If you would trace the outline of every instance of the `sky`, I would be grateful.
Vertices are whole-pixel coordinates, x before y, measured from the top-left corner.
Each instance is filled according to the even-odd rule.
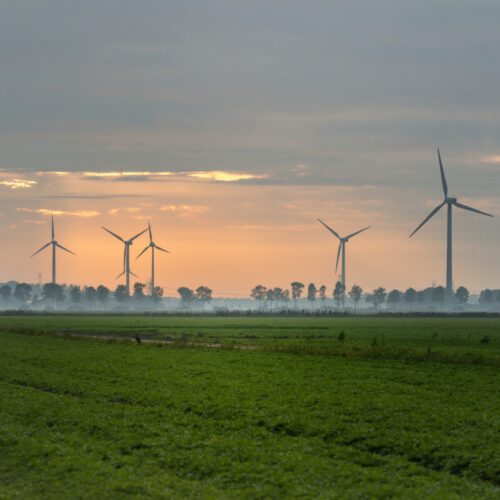
[[[0,21],[0,281],[50,281],[50,250],[29,256],[50,239],[50,216],[55,213],[56,239],[78,255],[58,254],[58,282],[116,287],[122,267],[122,244],[100,229],[103,225],[126,238],[135,235],[151,221],[155,242],[172,253],[156,255],[156,282],[172,297],[179,286],[209,285],[215,296],[247,297],[254,285],[289,287],[290,281],[327,285],[329,295],[336,280],[335,265],[338,241],[315,220],[318,216],[343,235],[371,226],[347,244],[347,288],[356,282],[367,292],[380,285],[388,289],[422,288],[445,282],[445,211],[440,212],[409,240],[409,234],[443,198],[436,149],[440,148],[450,191],[459,201],[496,215],[493,219],[461,210],[454,211],[454,285],[466,285],[472,292],[500,286],[498,251],[500,243],[500,4],[496,1],[434,1],[230,0],[177,2],[117,0],[3,0]],[[132,269],[143,283],[150,279],[150,255],[134,258],[149,243],[145,234],[136,240],[131,250]]]

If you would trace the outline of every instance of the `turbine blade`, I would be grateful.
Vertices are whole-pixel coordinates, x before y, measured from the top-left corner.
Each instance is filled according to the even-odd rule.
[[[366,230],[370,228],[370,226],[366,227],[358,231],[353,233],[346,237],[345,238],[346,240]]]
[[[333,234],[339,239],[341,239],[339,235],[331,228],[320,219],[318,218],[317,220],[328,230]]]
[[[102,228],[110,234],[112,235],[121,241],[124,242],[123,238],[122,238],[116,234],[109,230],[103,226],[101,226]]]
[[[438,147],[438,155],[440,170],[442,182],[442,185],[445,198],[446,198],[448,193],[448,189],[446,180],[442,163],[439,149]]]
[[[150,241],[151,244],[152,242],[152,235],[150,222],[148,220],[148,226]]]
[[[145,229],[139,233],[137,234],[128,241],[131,242],[138,237],[148,230],[148,228]]]
[[[52,224],[51,222],[52,229],[52,233],[51,231],[52,236],[52,240],[54,240],[54,217],[52,214]]]
[[[452,203],[456,206],[460,208],[474,212],[488,216],[492,217],[494,216],[490,214],[468,206],[457,202]]]
[[[58,243],[55,243],[56,246],[65,251],[74,255],[76,255],[75,253],[69,250]]]
[[[135,275],[130,269],[129,272],[129,273],[135,277],[137,277],[136,273]]]
[[[154,247],[157,249],[166,253],[170,253],[170,252],[160,247],[155,244]]]
[[[151,244],[147,246],[139,253],[141,254],[137,255],[136,259],[138,259],[143,253],[147,251],[148,248],[150,248]]]
[[[125,274],[125,271],[122,271],[115,279],[115,280],[119,278],[124,274]]]
[[[342,246],[342,242],[340,242],[339,245],[337,256],[335,272],[337,272],[339,260]]]
[[[444,206],[446,202],[443,202],[434,209],[424,220],[413,232],[410,236],[411,238],[430,218],[432,217]]]
[[[34,256],[53,243],[51,242],[48,243],[43,246],[37,251],[33,254],[30,256],[32,257]]]

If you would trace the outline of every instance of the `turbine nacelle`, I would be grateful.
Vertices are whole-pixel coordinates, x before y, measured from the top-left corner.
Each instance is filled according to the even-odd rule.
[[[457,198],[453,197],[446,197],[445,200],[446,204],[447,203],[455,204],[457,202]]]

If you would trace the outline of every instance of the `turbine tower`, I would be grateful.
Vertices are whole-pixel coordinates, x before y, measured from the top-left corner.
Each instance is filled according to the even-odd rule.
[[[316,219],[328,230],[335,236],[339,239],[339,246],[337,256],[335,272],[337,272],[339,261],[340,256],[342,253],[342,272],[341,281],[343,288],[342,303],[344,303],[346,286],[345,288],[345,272],[346,268],[345,263],[346,256],[345,251],[345,245],[349,240],[349,239],[366,230],[369,229],[370,226],[364,228],[344,237],[340,237],[337,233],[320,219]]]
[[[148,226],[150,242],[140,253],[136,258],[137,259],[145,252],[151,247],[151,297],[155,297],[155,290],[154,269],[155,271],[154,263],[155,249],[159,250],[166,253],[170,253],[170,252],[160,247],[153,242],[152,237],[151,226],[148,220]]]
[[[128,240],[124,240],[124,239],[103,226],[100,226],[107,232],[119,240],[124,243],[123,270],[116,278],[117,279],[124,274],[126,275],[126,287],[127,295],[130,295],[130,274],[137,276],[130,271],[129,254],[129,248],[133,241],[142,234],[147,231],[147,228]]]
[[[446,302],[447,308],[450,308],[452,304],[453,292],[452,269],[452,208],[453,206],[484,215],[492,217],[492,215],[460,203],[457,200],[457,198],[448,196],[448,188],[442,163],[439,148],[438,150],[437,150],[444,197],[444,201],[433,210],[413,232],[410,236],[411,237],[432,217],[445,205],[447,205],[447,253],[446,276]]]
[[[51,225],[51,241],[43,246],[30,257],[34,256],[52,244],[52,283],[56,284],[56,246],[63,250],[74,255],[77,255],[71,251],[67,249],[61,245],[55,240],[54,223],[54,217],[52,214]]]

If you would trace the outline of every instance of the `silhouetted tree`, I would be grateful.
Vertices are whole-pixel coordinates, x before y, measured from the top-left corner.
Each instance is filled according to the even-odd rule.
[[[77,305],[80,303],[81,299],[81,291],[79,286],[74,286],[70,291],[70,297],[73,304]]]
[[[259,308],[261,308],[263,304],[263,302],[266,297],[266,291],[267,291],[266,287],[260,285],[255,286],[251,291],[250,297],[257,301],[258,305],[259,303]]]
[[[271,310],[275,299],[275,290],[270,288],[271,289],[267,289],[266,294],[266,301],[269,306],[269,307]]]
[[[423,291],[417,291],[417,296],[416,294],[417,302],[417,303],[421,305],[422,307],[425,303],[425,292]]]
[[[317,291],[316,287],[315,287],[314,283],[310,283],[308,286],[307,293],[307,298],[310,303],[313,304],[316,299]]]
[[[164,292],[163,288],[159,286],[155,286],[153,293],[153,299],[156,301],[160,301],[163,296]]]
[[[290,299],[290,293],[288,289],[284,290],[280,288],[275,288],[275,290],[276,300],[280,302],[285,306]]]
[[[121,304],[128,300],[129,299],[129,295],[127,294],[127,290],[125,285],[121,284],[120,286],[119,284],[115,290],[114,295],[115,300]]]
[[[355,284],[354,284],[348,294],[354,304],[354,306],[356,311],[358,304],[361,299],[363,291],[361,287]]]
[[[372,294],[367,297],[366,300],[372,303],[373,305],[376,309],[382,305],[385,302],[386,294],[385,288],[381,287],[378,288],[374,290],[373,290]]]
[[[410,309],[413,309],[413,305],[415,302],[417,298],[417,294],[416,290],[410,287],[405,291],[404,296],[404,300],[408,305]]]
[[[108,299],[109,299],[110,290],[106,287],[102,285],[98,285],[96,292],[96,297],[99,302],[104,307],[106,307]]]
[[[432,289],[432,293],[431,298],[432,302],[441,305],[444,303],[445,294],[445,290],[443,286],[439,286]]]
[[[7,303],[11,295],[11,289],[8,285],[4,285],[0,287],[0,295],[5,304],[6,303]]]
[[[319,291],[319,299],[320,297],[322,307],[324,308],[326,300],[326,290],[327,290],[325,285],[323,285],[319,288],[318,293]]]
[[[394,288],[387,296],[387,302],[392,308],[396,308],[398,304],[399,304],[401,300],[402,294],[399,290],[395,289]]]
[[[182,304],[186,306],[190,306],[194,300],[195,298],[193,290],[190,289],[186,287],[181,287],[177,289],[177,291],[181,298]]]
[[[291,285],[292,294],[292,298],[294,302],[294,308],[298,307],[297,306],[297,301],[301,296],[305,285],[299,282],[292,282]]]
[[[462,286],[456,290],[455,295],[457,302],[462,305],[466,304],[470,295],[468,289]]]
[[[63,286],[55,283],[47,283],[43,285],[43,296],[45,299],[52,300],[55,307],[57,302],[62,302],[64,299],[64,290]]]
[[[488,289],[485,289],[480,292],[479,301],[478,299],[479,304],[485,307],[490,308],[492,307],[494,296],[492,290]]]
[[[202,306],[202,311],[204,308],[205,304],[211,300],[212,300],[212,290],[209,288],[205,286],[200,286],[196,289],[196,293],[195,295],[196,299],[200,301]]]
[[[97,297],[97,293],[96,289],[92,286],[86,286],[84,290],[84,294],[86,299],[89,304],[91,309],[93,308],[93,305]]]
[[[29,300],[31,296],[31,292],[32,288],[31,285],[29,285],[25,283],[18,283],[15,288],[14,293],[14,297],[18,300],[24,304],[26,304]]]
[[[341,302],[343,301],[344,293],[344,287],[340,281],[337,281],[337,282],[333,291],[333,297],[337,304],[337,307],[340,307]]]
[[[146,285],[144,283],[136,282],[134,283],[133,292],[133,297],[135,301],[139,303],[143,301],[145,297],[144,293],[144,289]]]

